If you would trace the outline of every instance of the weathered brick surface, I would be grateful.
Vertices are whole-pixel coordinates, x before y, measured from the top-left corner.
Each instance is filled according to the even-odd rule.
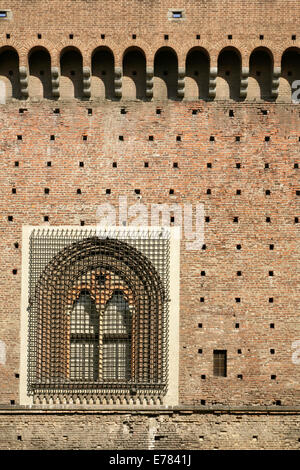
[[[118,196],[128,196],[128,205],[138,203],[134,189],[140,189],[143,203],[149,207],[154,203],[204,203],[205,213],[210,219],[205,225],[205,250],[187,252],[184,239],[181,244],[180,301],[180,404],[239,405],[299,405],[299,365],[292,363],[292,343],[299,339],[299,225],[294,221],[299,215],[299,112],[298,105],[291,104],[291,79],[300,79],[295,56],[282,55],[287,48],[299,46],[299,1],[260,2],[220,1],[184,2],[186,21],[174,22],[167,21],[167,9],[175,7],[172,2],[124,1],[120,2],[78,1],[6,1],[5,7],[13,10],[13,21],[1,23],[0,47],[10,45],[18,51],[19,59],[10,52],[1,55],[0,74],[6,85],[7,104],[0,104],[1,143],[0,190],[1,221],[0,338],[7,347],[6,364],[0,364],[0,404],[18,403],[18,382],[20,345],[21,225],[93,225],[97,223],[96,211],[99,203],[110,202],[118,206]],[[148,447],[150,419],[158,421],[166,437],[155,444],[174,448],[199,447],[199,435],[205,435],[201,448],[255,446],[294,448],[297,444],[295,416],[258,415],[220,416],[220,427],[215,416],[196,414],[189,417],[176,414],[154,418],[131,416],[116,415],[40,416],[3,415],[0,420],[6,432],[0,436],[2,448],[83,447]],[[145,65],[153,67],[155,52],[162,46],[171,46],[178,56],[157,62],[154,80],[154,102],[135,101],[133,70],[144,79]],[[135,45],[143,51],[138,60],[129,55],[123,65],[123,101],[98,99],[113,96],[113,62],[108,53],[92,65],[92,52],[103,44],[113,51],[115,66],[121,66],[124,50]],[[188,51],[199,45],[208,53],[199,52],[187,59],[185,100],[167,100],[167,90],[162,79],[165,66],[171,70],[167,80],[173,93],[177,78],[177,66],[184,67]],[[59,67],[61,51],[68,46],[75,46],[83,56],[66,56],[61,65],[60,89],[63,100],[42,100],[43,92],[50,98],[50,65]],[[236,47],[237,55],[220,55],[216,100],[210,102],[194,98],[208,96],[208,55],[211,66],[217,66],[219,52],[226,46]],[[229,374],[226,378],[213,376],[213,349],[227,349]],[[10,96],[19,97],[18,65],[28,66],[30,101],[11,100]],[[262,94],[270,94],[272,66],[280,66],[283,57],[278,102],[260,100]],[[82,65],[92,67],[92,101],[75,100],[82,92]],[[238,102],[240,64],[250,67],[248,95],[244,102]],[[96,425],[90,443],[75,432],[79,421],[82,433]],[[32,55],[28,63],[29,52],[41,44],[51,55]],[[115,426],[111,439],[103,444],[99,436],[110,429],[111,419]],[[249,56],[259,46],[270,48],[267,56]],[[262,431],[264,445],[252,440],[257,427]],[[17,427],[25,438],[16,444]],[[121,426],[125,437],[117,438]],[[198,426],[204,426],[205,432],[197,432]],[[131,425],[137,440],[132,440]],[[234,445],[229,435],[237,437]],[[259,67],[261,79],[255,74]],[[125,106],[127,114],[119,113]],[[194,68],[200,68],[196,78]],[[41,80],[40,69],[45,72]]]

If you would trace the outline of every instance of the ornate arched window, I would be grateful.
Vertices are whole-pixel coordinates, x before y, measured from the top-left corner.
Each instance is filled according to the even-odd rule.
[[[97,236],[95,231],[65,231],[40,229],[32,231],[30,238],[29,325],[28,392],[38,402],[49,399],[61,402],[61,396],[68,402],[71,396],[74,403],[83,396],[94,402],[126,401],[161,400],[167,390],[168,362],[168,341],[169,263],[169,239],[160,232],[153,239],[147,235],[127,239],[108,236]]]

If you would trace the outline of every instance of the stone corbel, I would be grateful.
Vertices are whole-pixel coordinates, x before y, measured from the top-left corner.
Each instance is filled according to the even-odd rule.
[[[218,69],[217,67],[210,67],[209,74],[209,97],[213,99],[216,97],[216,81],[217,77]]]
[[[249,71],[249,67],[242,67],[241,73],[240,90],[240,98],[245,98],[247,97],[248,85]]]
[[[59,68],[57,67],[51,67],[51,80],[52,92],[52,96],[57,99],[60,97],[59,82]]]
[[[91,71],[90,67],[86,66],[84,66],[83,69],[83,95],[84,97],[89,99],[91,96]]]
[[[274,98],[276,98],[278,97],[279,89],[279,84],[281,72],[281,67],[274,67],[273,71],[272,80],[271,96]]]
[[[120,67],[115,67],[114,78],[115,97],[120,98],[122,97],[122,68]]]
[[[21,98],[24,99],[28,99],[29,95],[28,86],[28,74],[27,67],[25,66],[20,66],[19,69],[19,76],[20,88]]]
[[[146,70],[146,94],[147,98],[152,99],[153,97],[153,84],[154,68],[152,67],[147,67]]]
[[[184,98],[185,90],[185,67],[179,67],[178,70],[178,88],[177,93],[179,98]]]

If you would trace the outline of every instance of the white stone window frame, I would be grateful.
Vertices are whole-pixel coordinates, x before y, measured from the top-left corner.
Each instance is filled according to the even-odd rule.
[[[148,405],[144,404],[136,405],[125,405],[121,404],[115,405],[93,405],[87,404],[83,407],[106,409],[108,408],[119,409],[125,409],[144,406],[147,408],[151,407],[162,408],[166,408],[178,406],[179,402],[179,294],[180,262],[180,227],[101,227],[101,231],[106,229],[110,232],[116,230],[121,230],[129,236],[137,230],[146,231],[168,230],[170,235],[170,252],[169,293],[170,297],[169,310],[168,347],[168,388],[161,405]],[[19,400],[20,406],[35,407],[32,396],[28,395],[27,390],[28,354],[28,332],[29,318],[28,305],[29,273],[29,253],[30,235],[35,230],[45,228],[42,226],[22,226],[22,271],[21,301],[20,342],[20,371]],[[84,232],[87,230],[99,230],[99,227],[93,226],[86,226],[82,227],[74,226],[47,226],[47,228],[58,231],[65,230],[81,230]],[[64,404],[46,404],[44,405],[35,405],[39,408],[67,408],[78,408],[80,405]]]
[[[168,9],[167,17],[169,21],[177,22],[181,22],[186,20],[186,14],[185,9],[181,8],[172,8]],[[180,12],[182,16],[178,18],[174,17],[173,18],[173,13]]]

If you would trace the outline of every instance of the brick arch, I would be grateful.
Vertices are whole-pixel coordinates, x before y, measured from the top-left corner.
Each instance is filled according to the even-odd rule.
[[[271,63],[274,67],[274,55],[271,49],[268,47],[264,45],[258,45],[249,52],[249,68],[250,66],[250,59],[253,53],[259,51],[266,52],[269,56],[271,60]]]
[[[28,62],[31,51],[36,48],[40,48],[46,50],[49,54],[52,62],[55,55],[55,48],[53,43],[47,40],[42,40],[44,39],[39,40],[35,39],[33,40],[27,41],[24,46],[21,47],[20,54],[20,64],[23,65],[28,66]]]
[[[105,48],[111,52],[113,55],[115,61],[116,59],[116,55],[119,48],[120,50],[120,45],[116,44],[114,41],[109,38],[106,41],[106,39],[101,43],[98,41],[89,42],[86,46],[85,51],[85,58],[86,62],[84,62],[84,65],[91,66],[92,58],[93,55],[98,49]]]
[[[187,51],[185,66],[185,99],[189,100],[202,99],[208,99],[209,95],[209,85],[210,63],[210,57],[208,51],[201,46],[194,46]]]
[[[64,41],[60,41],[60,42],[56,44],[55,55],[53,58],[53,61],[58,67],[60,62],[62,52],[68,48],[73,49],[79,52],[81,54],[84,64],[84,57],[86,57],[86,47],[84,43],[77,38],[73,39],[75,40],[71,40],[69,39]]]
[[[133,40],[123,43],[122,47],[123,48],[118,50],[118,54],[116,56],[116,61],[121,64],[122,64],[124,57],[125,53],[129,51],[128,50],[136,48],[142,52],[146,59],[146,64],[151,66],[152,49],[150,45],[146,42],[137,38],[136,40]]]

